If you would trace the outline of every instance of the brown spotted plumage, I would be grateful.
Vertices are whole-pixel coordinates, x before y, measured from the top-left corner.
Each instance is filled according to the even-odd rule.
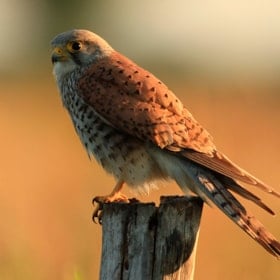
[[[63,103],[69,112],[76,130],[89,155],[94,157],[107,171],[115,176],[117,183],[112,193],[108,196],[98,197],[96,201],[105,202],[118,200],[129,201],[121,192],[124,182],[132,188],[147,192],[158,180],[167,179],[174,179],[186,194],[195,193],[208,203],[213,203],[248,234],[274,256],[280,257],[280,243],[262,225],[258,220],[248,213],[242,204],[233,196],[232,192],[236,193],[253,202],[271,214],[275,213],[256,196],[241,186],[238,181],[250,184],[276,196],[280,197],[279,193],[232,162],[223,154],[217,150],[210,135],[194,118],[172,91],[156,77],[113,49],[107,42],[97,35],[85,30],[73,30],[57,35],[52,42],[53,51],[52,58],[54,66],[54,74],[62,97]]]

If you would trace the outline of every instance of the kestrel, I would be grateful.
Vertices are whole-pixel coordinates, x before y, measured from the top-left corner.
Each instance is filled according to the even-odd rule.
[[[116,179],[117,183],[110,195],[101,197],[95,197],[95,201],[101,203],[119,200],[128,201],[127,197],[120,193],[124,183],[134,189],[147,191],[160,180],[167,179],[174,179],[186,195],[194,193],[210,204],[214,204],[250,236],[274,256],[280,258],[280,244],[272,234],[268,232],[256,218],[249,214],[242,204],[233,196],[232,192],[252,201],[269,213],[275,215],[273,211],[256,196],[241,186],[239,182],[250,184],[276,196],[280,197],[279,193],[235,164],[222,153],[217,150],[210,135],[194,118],[172,91],[161,81],[152,74],[115,50],[103,39],[97,35],[87,30],[72,30],[56,36],[52,41],[52,61],[54,69],[54,75],[64,104],[70,115],[77,133],[90,156],[94,156],[107,172],[111,173]]]

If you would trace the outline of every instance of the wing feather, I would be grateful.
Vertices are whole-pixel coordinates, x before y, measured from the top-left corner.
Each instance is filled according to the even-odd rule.
[[[145,141],[151,141],[161,148],[166,148],[172,151],[178,151],[189,148],[204,153],[212,153],[215,147],[209,134],[193,117],[187,110],[173,92],[168,89],[161,81],[147,71],[141,68],[124,56],[114,51],[110,57],[105,57],[89,67],[86,73],[79,81],[78,87],[80,96],[103,118],[114,127],[139,138]]]
[[[214,171],[224,175],[228,177],[233,178],[245,183],[256,186],[264,191],[272,194],[278,197],[280,197],[279,193],[269,186],[246,171],[244,170],[234,163],[223,154],[217,151],[216,151],[210,156],[206,154],[199,153],[195,151],[189,150],[185,150],[180,153],[187,158]]]
[[[98,62],[91,65],[80,79],[78,83],[79,94],[95,111],[103,119],[115,128],[140,139],[152,142],[161,148],[174,152],[179,152],[180,155],[185,157],[214,171],[224,175],[258,187],[265,191],[280,197],[280,194],[232,162],[224,155],[216,150],[211,135],[196,121],[188,110],[184,107],[182,103],[167,86],[150,73],[140,67],[124,56],[114,51],[110,56],[102,58]]]

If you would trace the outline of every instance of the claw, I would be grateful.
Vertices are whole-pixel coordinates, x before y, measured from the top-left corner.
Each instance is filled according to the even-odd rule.
[[[95,224],[96,223],[102,224],[102,214],[103,206],[105,203],[118,202],[128,203],[131,201],[125,195],[119,192],[118,192],[105,196],[98,196],[94,198],[92,202],[95,207],[92,218]]]
[[[102,224],[102,217],[103,203],[98,202],[95,197],[92,202],[92,203],[94,206],[95,207],[92,217],[93,222],[97,224],[97,223]]]
[[[97,223],[102,224],[102,215],[103,205],[106,203],[116,202],[129,203],[134,203],[139,201],[136,198],[128,199],[126,195],[122,194],[121,190],[125,181],[119,180],[113,190],[112,193],[106,196],[98,196],[94,198],[92,202],[95,207],[92,218],[94,223]],[[96,206],[94,205],[97,204]]]
[[[119,202],[126,203],[138,203],[139,201],[138,199],[134,198],[132,198],[128,199],[125,195],[121,194],[120,193],[117,197],[107,196],[98,197],[98,196],[94,198],[92,202],[95,208],[93,213],[92,218],[93,222],[97,224],[97,223],[101,225],[102,224],[102,220],[103,206],[105,203]]]

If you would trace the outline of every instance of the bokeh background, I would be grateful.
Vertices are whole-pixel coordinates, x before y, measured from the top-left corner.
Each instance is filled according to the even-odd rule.
[[[0,0],[0,130],[0,280],[19,279],[57,279],[61,280],[98,279],[101,244],[101,227],[92,223],[91,218],[92,209],[91,198],[109,192],[115,182],[94,162],[90,162],[75,133],[66,111],[62,108],[60,98],[52,76],[49,42],[57,33],[74,28],[84,28],[92,30],[105,38],[117,49],[164,80],[176,93],[195,116],[213,135],[218,147],[239,164],[279,190],[280,168],[279,136],[280,138],[280,5],[278,1],[203,1],[167,0],[118,1],[110,0],[97,1],[15,0]],[[216,209],[205,206],[202,221],[197,256],[196,279],[255,279],[280,279],[280,263],[243,233]],[[279,200],[255,190],[279,215],[273,218],[250,203],[245,204],[280,239],[280,211]],[[173,183],[145,197],[138,197],[145,201],[157,201],[162,194],[180,194],[179,188]]]

